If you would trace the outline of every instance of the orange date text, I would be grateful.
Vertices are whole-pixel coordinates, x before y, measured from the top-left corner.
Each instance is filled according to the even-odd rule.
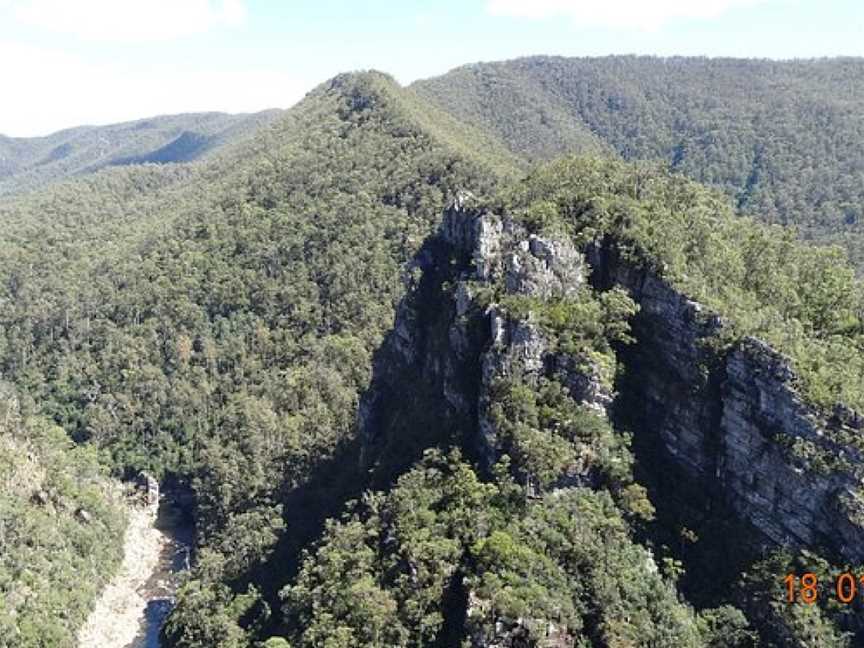
[[[864,603],[864,574],[856,576],[855,574],[848,572],[841,573],[833,578],[833,582],[825,584],[821,583],[818,576],[810,571],[802,574],[787,574],[783,580],[785,586],[786,600],[789,604],[800,603],[811,605],[817,602],[821,596],[827,595],[843,604],[851,604],[859,596]]]

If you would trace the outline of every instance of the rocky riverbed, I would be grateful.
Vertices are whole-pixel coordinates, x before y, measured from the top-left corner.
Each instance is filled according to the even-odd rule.
[[[129,523],[124,540],[124,558],[120,569],[104,591],[79,634],[79,648],[159,648],[159,630],[172,607],[180,573],[188,567],[193,528],[169,498],[164,498],[159,506],[130,506]]]

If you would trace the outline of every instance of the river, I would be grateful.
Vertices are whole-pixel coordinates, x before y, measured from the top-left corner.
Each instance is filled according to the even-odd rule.
[[[160,648],[159,632],[174,603],[175,594],[183,571],[188,568],[195,527],[170,495],[162,494],[158,508],[131,505],[129,509],[129,522],[124,539],[124,558],[117,573],[99,597],[93,610],[79,633],[79,648]]]
[[[174,605],[174,598],[183,571],[190,567],[191,548],[194,541],[194,528],[187,516],[169,495],[162,497],[154,527],[164,536],[158,561],[150,576],[139,592],[146,602],[146,607],[142,618],[138,635],[128,648],[160,648],[159,636],[161,628]]]

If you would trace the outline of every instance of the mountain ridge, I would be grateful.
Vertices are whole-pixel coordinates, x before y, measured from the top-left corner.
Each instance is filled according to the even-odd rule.
[[[19,138],[0,136],[0,196],[38,188],[68,178],[93,172],[105,167],[152,162],[156,163],[185,162],[200,158],[235,140],[241,139],[281,116],[282,110],[273,109],[255,113],[234,115],[216,112],[163,115],[101,126],[78,126],[39,137]]]
[[[864,136],[864,117],[857,108],[864,99],[864,59],[848,58],[783,61],[723,58],[618,56],[581,58],[535,56],[506,61],[462,66],[439,77],[415,82],[411,87],[453,115],[502,138],[515,153],[539,160],[570,153],[589,152],[598,145],[628,160],[662,160],[675,171],[724,190],[741,212],[768,222],[798,226],[805,239],[844,245],[860,268],[863,263],[864,221],[862,183],[864,176],[864,153],[858,144]]]
[[[585,644],[723,646],[845,644],[858,627],[835,605],[775,606],[778,576],[816,566],[827,574],[846,556],[857,559],[864,497],[855,488],[857,415],[837,403],[862,407],[862,288],[839,252],[801,245],[790,231],[737,217],[727,196],[650,162],[621,162],[603,150],[536,166],[501,143],[376,71],[334,76],[256,134],[193,164],[137,164],[105,169],[0,203],[0,372],[45,416],[120,477],[142,469],[190,490],[189,512],[196,519],[196,561],[164,629],[163,643],[173,648],[292,648],[410,645]],[[666,496],[661,480],[674,461],[695,467],[691,502]],[[787,471],[820,487],[794,517],[787,511],[807,493],[783,491]],[[843,536],[834,544],[818,542],[833,514],[844,519]],[[738,467],[742,449],[722,445],[747,441],[765,460]],[[727,499],[753,479],[759,496],[730,508]],[[754,335],[788,356],[748,353]],[[735,552],[736,532],[770,554]],[[804,423],[791,412],[800,401],[820,411]],[[770,544],[742,523],[757,515]],[[40,594],[31,605],[48,615],[54,601]],[[724,587],[709,588],[720,562]],[[847,496],[833,509],[838,484]]]

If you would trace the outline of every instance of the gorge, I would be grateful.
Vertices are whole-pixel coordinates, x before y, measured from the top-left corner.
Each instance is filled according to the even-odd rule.
[[[190,568],[190,552],[194,542],[194,532],[187,515],[169,494],[160,501],[157,490],[154,501],[142,503],[140,497],[129,497],[127,503],[129,520],[123,545],[123,560],[118,572],[103,591],[78,636],[78,648],[159,648],[162,627],[174,604],[174,598],[183,572]]]
[[[718,108],[703,77],[760,80],[777,68],[822,89],[855,77],[856,65],[617,60],[578,62],[542,59],[461,69],[441,80],[405,88],[377,71],[343,74],[321,84],[291,110],[237,121],[213,115],[214,125],[237,124],[206,141],[183,136],[196,115],[89,131],[67,143],[87,161],[100,134],[115,134],[124,162],[89,173],[26,166],[0,201],[0,592],[0,646],[72,648],[89,613],[109,621],[98,596],[123,569],[124,532],[134,534],[110,485],[144,470],[168,488],[187,487],[182,509],[194,518],[191,568],[166,593],[160,584],[175,567],[149,554],[128,638],[168,648],[249,648],[665,646],[751,648],[755,645],[844,648],[864,642],[857,603],[839,606],[830,579],[862,563],[861,438],[864,403],[864,291],[840,249],[810,246],[774,220],[799,218],[807,236],[826,242],[848,230],[853,253],[857,221],[835,229],[861,188],[848,183],[829,196],[796,189],[794,170],[771,175],[788,156],[755,121],[734,142],[719,138],[735,155],[723,160],[702,132]],[[783,115],[801,125],[793,167],[824,168],[806,184],[821,189],[856,163],[855,151],[815,160],[814,146],[855,137],[854,100],[829,135],[807,125],[822,103]],[[782,577],[808,572],[820,575],[818,604],[787,604]],[[660,136],[633,149],[624,135],[654,116]],[[682,96],[659,93],[672,74],[690,79]],[[177,139],[196,160],[173,159]],[[676,158],[676,169],[637,157]],[[573,154],[546,162],[560,144]],[[745,216],[773,203],[762,219]],[[751,162],[762,174],[748,185]]]

